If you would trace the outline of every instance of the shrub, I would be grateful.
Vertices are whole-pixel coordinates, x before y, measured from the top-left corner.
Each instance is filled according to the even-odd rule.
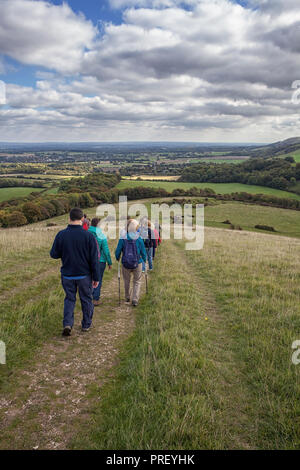
[[[48,223],[47,222],[46,227],[55,227],[58,225],[55,223]]]
[[[79,206],[82,207],[92,207],[95,203],[94,199],[93,199],[89,193],[81,193],[79,199]]]
[[[40,205],[39,208],[41,212],[41,219],[39,220],[43,220],[51,217],[49,212],[45,206],[44,205]]]
[[[68,194],[68,198],[70,206],[73,207],[78,207],[79,203],[79,199],[80,195],[78,193],[76,188],[76,192]]]
[[[25,203],[22,208],[22,211],[29,223],[38,222],[36,221],[42,220],[42,214],[40,209],[36,204],[29,202],[27,203]]]
[[[63,215],[65,212],[65,210],[63,206],[59,200],[57,199],[53,199],[49,202],[55,207],[56,211],[55,215],[60,216],[58,215]]]
[[[50,215],[50,217],[55,216],[56,214],[56,210],[55,206],[51,203],[47,201],[43,201],[42,205],[43,205],[44,209],[45,207],[46,209]]]
[[[7,214],[2,217],[2,225],[7,228],[10,227],[16,227],[25,225],[29,222],[25,216],[22,212],[18,211],[14,211],[13,213]]]
[[[276,232],[275,228],[270,226],[262,225],[256,225],[255,228],[258,229],[272,232]]]

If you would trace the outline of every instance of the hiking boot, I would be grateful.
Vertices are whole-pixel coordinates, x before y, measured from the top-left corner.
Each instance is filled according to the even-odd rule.
[[[133,301],[132,304],[133,307],[137,307],[138,306],[138,302],[137,301]]]
[[[69,326],[65,326],[67,327],[64,327],[62,334],[64,336],[71,336],[71,334],[72,328]]]
[[[130,303],[130,298],[126,298],[126,303]]]
[[[85,333],[89,331],[90,331],[90,327],[88,328],[82,328],[81,331]]]
[[[101,301],[99,300],[94,300],[93,303],[94,306],[99,306],[101,303]]]

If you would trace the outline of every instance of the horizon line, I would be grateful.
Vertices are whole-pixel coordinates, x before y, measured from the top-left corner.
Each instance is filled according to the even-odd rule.
[[[246,145],[259,144],[266,145],[270,142],[251,141],[253,142],[237,141],[232,141],[228,142],[220,141],[174,141],[170,140],[166,141],[162,141],[156,140],[158,141],[21,141],[23,142],[15,141],[0,141],[0,145],[5,144],[11,144],[20,145],[24,144],[28,145],[33,144],[99,144],[103,145],[108,144],[161,144],[201,144],[228,145],[232,144],[243,145],[248,144]]]

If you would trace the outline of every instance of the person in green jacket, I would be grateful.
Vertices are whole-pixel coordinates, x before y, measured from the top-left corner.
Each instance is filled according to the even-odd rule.
[[[112,262],[110,252],[108,245],[107,238],[101,229],[98,225],[100,221],[99,217],[91,220],[91,225],[88,231],[92,233],[95,237],[98,243],[99,248],[100,252],[100,281],[98,287],[93,290],[93,297],[94,305],[96,306],[100,305],[100,300],[103,275],[106,268],[106,264],[108,264],[109,269],[112,269]]]

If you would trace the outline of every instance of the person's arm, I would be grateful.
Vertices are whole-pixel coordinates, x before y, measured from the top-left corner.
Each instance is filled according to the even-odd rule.
[[[140,250],[140,254],[144,262],[148,261],[147,260],[147,254],[144,242],[140,237],[137,241],[139,244]]]
[[[151,237],[151,247],[155,247],[156,249],[157,245],[156,237],[154,231],[154,230],[151,229],[150,231]]]
[[[106,261],[110,267],[112,264],[112,262],[109,248],[108,243],[106,238],[105,237],[102,241],[102,247],[105,257]]]
[[[121,254],[121,253],[123,249],[123,239],[120,239],[118,243],[117,247],[115,251],[115,256],[117,261],[119,261]]]
[[[98,243],[94,236],[92,234],[89,239],[89,249],[90,263],[92,275],[92,279],[93,283],[98,283],[100,279],[100,271],[99,254],[99,250]]]
[[[57,234],[53,243],[53,245],[50,252],[50,256],[54,259],[58,259],[62,257],[61,247],[60,238],[59,234]]]

